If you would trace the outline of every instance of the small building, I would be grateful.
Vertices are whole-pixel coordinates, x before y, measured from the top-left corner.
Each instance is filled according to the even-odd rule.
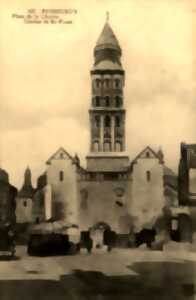
[[[14,186],[9,183],[9,177],[8,173],[4,170],[0,168],[0,223],[3,224],[14,224],[16,221],[16,212],[15,214],[16,206],[16,202],[17,190]]]
[[[34,197],[35,190],[32,185],[31,175],[31,171],[28,166],[28,168],[25,170],[24,177],[24,182],[22,187],[17,196],[16,204],[17,203],[16,209],[17,223],[31,223],[33,220],[33,195]]]

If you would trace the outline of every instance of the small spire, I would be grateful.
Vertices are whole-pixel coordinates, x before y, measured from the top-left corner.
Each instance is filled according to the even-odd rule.
[[[109,22],[109,13],[110,12],[106,11],[106,22]]]
[[[31,186],[32,185],[31,180],[31,171],[28,165],[27,167],[24,174],[24,185],[27,186]]]

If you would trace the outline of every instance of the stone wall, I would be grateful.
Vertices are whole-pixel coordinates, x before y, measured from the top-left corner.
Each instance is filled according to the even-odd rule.
[[[130,231],[131,223],[130,217],[128,214],[127,204],[130,198],[130,185],[131,183],[129,178],[125,179],[113,180],[104,180],[103,178],[99,180],[97,179],[91,180],[79,180],[79,192],[80,196],[79,198],[80,222],[80,226],[82,230],[86,230],[94,225],[99,222],[104,222],[108,224],[112,229],[119,233],[127,233]]]
[[[64,160],[56,159],[52,160],[48,166],[46,173],[47,177],[47,184],[51,185],[52,193],[52,217],[57,220],[64,219],[69,222],[78,224],[78,220],[77,213],[78,215],[77,200],[77,172],[76,165],[72,163],[72,159],[62,159]]]
[[[133,167],[132,188],[132,200],[129,208],[135,218],[135,230],[138,231],[145,227],[151,227],[159,216],[163,214],[163,208],[165,205],[164,191],[163,182],[163,165],[158,162],[160,161],[156,158],[139,158]]]
[[[19,223],[31,223],[33,219],[32,212],[33,207],[33,203],[31,198],[17,198],[16,201],[16,222]]]

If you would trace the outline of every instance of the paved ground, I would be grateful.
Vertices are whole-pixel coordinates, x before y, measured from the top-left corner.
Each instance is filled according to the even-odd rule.
[[[115,249],[112,253],[106,253],[100,250],[91,255],[84,253],[75,256],[49,257],[42,258],[38,257],[31,257],[27,255],[24,247],[17,247],[16,260],[10,261],[3,259],[0,260],[0,300],[73,300],[103,300],[118,299],[126,300],[131,299],[136,300],[151,299],[149,300],[166,299],[196,299],[196,255],[183,252],[165,252],[142,250]]]

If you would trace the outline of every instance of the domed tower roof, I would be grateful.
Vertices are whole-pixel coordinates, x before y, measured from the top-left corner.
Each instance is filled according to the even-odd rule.
[[[0,182],[9,183],[9,176],[7,172],[1,168],[0,169]]]
[[[112,29],[107,20],[101,33],[97,41],[96,45],[94,49],[95,65],[99,64],[102,61],[107,61],[107,65],[108,65],[108,61],[110,61],[119,65],[117,66],[121,66],[120,58],[121,54],[121,49],[118,41]],[[113,70],[113,65],[112,68]]]
[[[113,49],[119,52],[120,55],[121,53],[121,49],[117,39],[111,27],[108,22],[106,22],[104,27],[100,35],[96,44],[95,51],[97,51],[103,49]]]

